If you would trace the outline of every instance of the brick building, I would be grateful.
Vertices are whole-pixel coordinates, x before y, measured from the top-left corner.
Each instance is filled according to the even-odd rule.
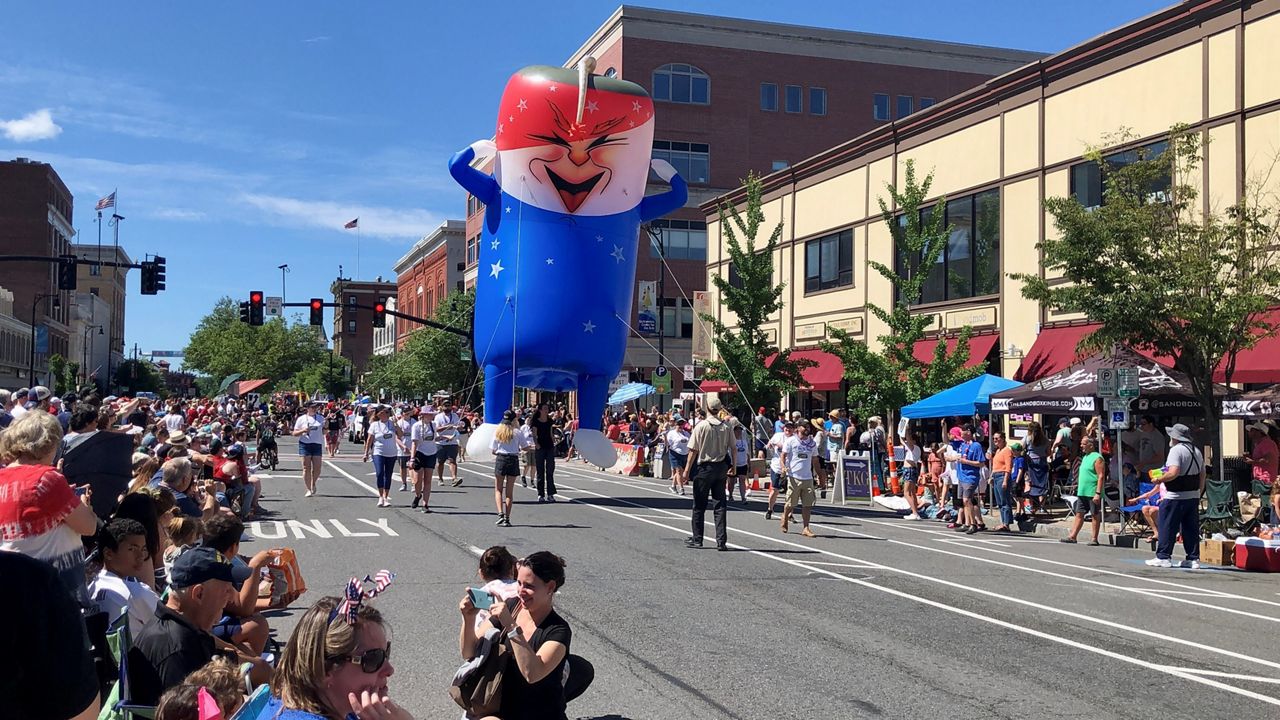
[[[79,264],[77,268],[77,293],[86,293],[99,297],[105,304],[107,311],[105,316],[96,310],[91,311],[85,319],[90,324],[103,326],[110,338],[107,344],[111,354],[110,363],[111,369],[120,366],[124,359],[124,339],[128,268],[106,267],[93,263],[103,261],[127,264],[132,263],[132,259],[123,249],[107,243],[99,246],[95,243],[71,244],[70,252],[78,257],[89,262]],[[83,332],[84,324],[72,328],[72,332]],[[104,366],[103,377],[106,371]]]
[[[396,296],[396,283],[382,281],[381,275],[374,281],[357,281],[341,277],[330,286],[337,307],[334,308],[333,348],[336,353],[350,362],[352,366],[353,379],[357,385],[366,368],[374,346],[373,312],[371,308],[379,301]]]
[[[598,74],[621,77],[646,87],[657,103],[654,156],[669,160],[691,185],[688,206],[655,224],[671,271],[665,274],[656,241],[644,235],[637,240],[651,247],[638,254],[637,282],[656,281],[666,275],[661,305],[666,364],[672,368],[674,389],[682,387],[681,367],[692,363],[693,293],[706,288],[706,216],[697,207],[734,187],[752,170],[764,174],[785,168],[851,136],[866,132],[1040,58],[1039,53],[623,6],[617,9],[564,63],[570,68],[586,55],[596,57]],[[631,337],[623,369],[646,381],[659,361],[655,338]],[[474,284],[483,216],[481,203],[467,196],[467,285]],[[638,327],[635,307],[630,325]],[[653,191],[667,187],[658,181]]]
[[[70,253],[70,239],[75,234],[72,228],[73,196],[51,165],[22,158],[11,161],[0,162],[0,246],[5,254],[56,256]],[[38,380],[47,382],[47,359],[54,353],[67,357],[69,353],[69,337],[72,300],[70,292],[57,290],[57,265],[46,262],[0,262],[0,286],[12,292],[13,317],[30,324],[34,313],[37,340],[36,344],[35,373]]]
[[[397,276],[397,306],[401,312],[424,318],[431,318],[439,302],[451,291],[464,289],[463,275],[466,263],[465,222],[458,220],[447,220],[419,241],[393,266]],[[423,325],[399,319],[396,330],[396,349],[401,349],[408,335]]]

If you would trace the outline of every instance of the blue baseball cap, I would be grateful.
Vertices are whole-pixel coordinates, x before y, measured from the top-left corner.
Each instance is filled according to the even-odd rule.
[[[174,562],[169,575],[169,586],[180,589],[193,586],[211,580],[222,580],[238,586],[252,575],[252,570],[246,565],[236,565],[225,555],[209,547],[199,546],[188,549],[180,554]]]

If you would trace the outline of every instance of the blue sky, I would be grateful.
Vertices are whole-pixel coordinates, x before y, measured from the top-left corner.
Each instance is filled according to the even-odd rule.
[[[392,277],[392,266],[413,242],[448,217],[462,217],[465,201],[444,168],[450,152],[492,132],[497,99],[509,74],[525,64],[561,64],[613,10],[617,4],[566,0],[554,3],[388,2],[147,3],[11,2],[4,12],[5,42],[0,45],[0,158],[27,157],[52,163],[76,197],[75,225],[81,242],[96,242],[95,199],[118,188],[122,245],[135,259],[152,252],[168,258],[168,290],[155,298],[137,295],[137,272],[131,272],[125,343],[145,351],[183,348],[198,319],[222,296],[246,297],[250,288],[280,294],[280,263],[290,263],[289,301],[324,296],[341,263],[348,277],[356,274],[356,232],[341,229],[346,220],[361,217],[360,278]],[[965,4],[936,0],[890,3],[864,1],[779,3],[774,0],[662,0],[643,4],[693,12],[1055,52],[1169,4],[1147,0],[1057,3],[996,0]]]

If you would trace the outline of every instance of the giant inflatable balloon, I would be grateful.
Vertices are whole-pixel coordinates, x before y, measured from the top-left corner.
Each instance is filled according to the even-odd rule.
[[[477,141],[449,160],[451,177],[486,206],[476,291],[474,347],[485,378],[485,422],[470,438],[468,455],[485,457],[497,423],[512,403],[515,386],[552,391],[577,390],[581,428],[574,437],[576,451],[597,466],[611,466],[617,457],[610,442],[598,429],[610,383],[620,370],[625,350],[634,289],[640,224],[660,217],[686,204],[687,184],[666,161],[651,159],[654,124],[654,104],[642,86],[626,81],[591,74],[595,61],[589,58],[575,70],[548,66],[525,67],[510,78],[501,99],[494,141]],[[650,168],[672,186],[667,192],[645,196]],[[479,172],[477,160],[496,152],[493,176]]]

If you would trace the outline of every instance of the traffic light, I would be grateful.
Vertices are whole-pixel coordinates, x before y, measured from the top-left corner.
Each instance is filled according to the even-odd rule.
[[[239,302],[240,321],[246,323],[250,323],[250,303],[246,301]]]
[[[262,291],[251,291],[250,296],[250,301],[249,324],[252,326],[259,326],[263,325],[264,313],[264,297]]]
[[[164,257],[156,256],[153,260],[141,262],[141,293],[145,295],[155,295],[166,288],[166,261]]]
[[[378,328],[385,328],[386,309],[385,302],[381,300],[374,305],[373,327]]]
[[[58,264],[58,289],[74,291],[77,287],[77,262],[75,256],[67,255],[61,255]]]
[[[323,326],[323,311],[324,303],[322,299],[316,298],[310,299],[310,319],[309,324],[315,326]]]

